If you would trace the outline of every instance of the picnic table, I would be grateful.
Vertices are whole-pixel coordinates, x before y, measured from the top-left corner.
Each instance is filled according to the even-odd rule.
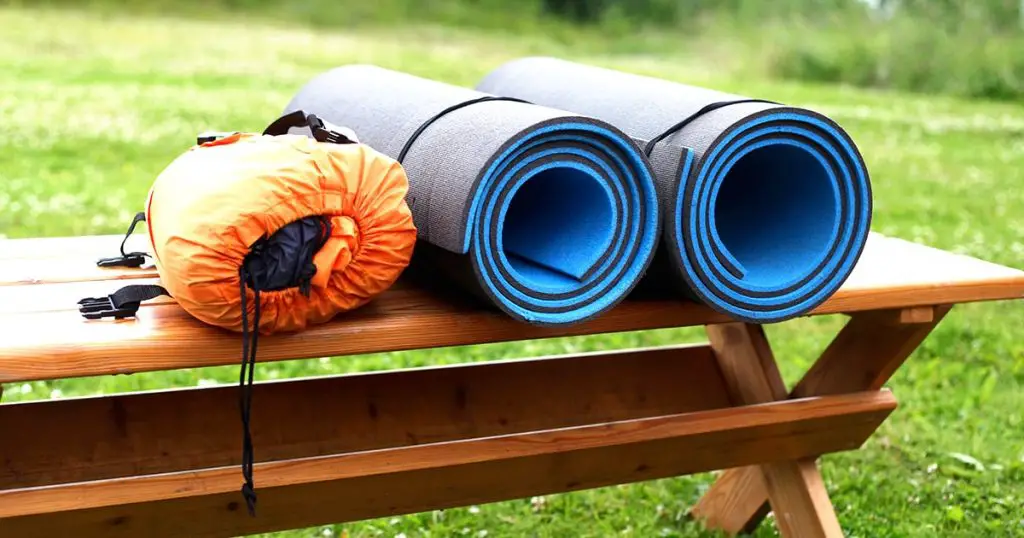
[[[783,537],[843,535],[816,464],[819,455],[859,448],[898,405],[884,384],[956,303],[1024,298],[1024,272],[874,233],[853,275],[839,291],[810,315],[849,315],[847,323],[798,383],[786,388],[762,326],[738,323],[699,304],[677,300],[629,300],[596,319],[568,327],[542,328],[511,321],[499,313],[423,285],[402,281],[369,305],[298,334],[273,335],[260,340],[259,362],[690,326],[706,326],[708,343],[266,382],[254,387],[252,424],[259,514],[250,518],[239,495],[240,434],[237,387],[221,386],[0,404],[0,536],[95,537],[231,536],[409,513],[726,469],[690,513],[733,534],[752,529],[772,510]],[[168,298],[145,303],[135,319],[86,321],[77,312],[77,299],[108,294],[125,282],[148,283],[157,275],[150,269],[97,269],[95,260],[117,248],[120,236],[0,240],[0,384],[239,364],[239,336],[195,321]]]

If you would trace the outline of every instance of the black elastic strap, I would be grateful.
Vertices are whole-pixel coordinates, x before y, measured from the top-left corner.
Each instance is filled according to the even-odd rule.
[[[146,217],[145,212],[138,212],[134,217],[124,237],[120,246],[120,250],[121,256],[117,257],[103,258],[97,261],[97,266],[102,267],[139,267],[145,262],[145,258],[149,254],[142,252],[125,253],[125,248],[127,240],[133,233],[138,223],[146,221]]]
[[[164,287],[157,285],[128,285],[105,297],[97,298],[86,298],[79,301],[79,312],[87,319],[99,319],[109,317],[120,319],[135,316],[142,302],[161,296],[171,296]]]
[[[403,163],[404,159],[414,142],[426,128],[439,119],[449,113],[454,111],[477,103],[493,101],[506,101],[530,104],[529,101],[511,97],[493,96],[485,96],[474,99],[455,104],[444,109],[422,123],[412,134],[407,140],[404,145],[396,160],[400,163]]]
[[[706,105],[694,113],[669,128],[646,143],[644,150],[645,155],[650,157],[655,145],[675,133],[679,131],[700,117],[715,110],[731,105],[745,103],[765,103],[778,105],[779,103],[771,101],[759,99],[740,99],[736,100],[714,102]]]

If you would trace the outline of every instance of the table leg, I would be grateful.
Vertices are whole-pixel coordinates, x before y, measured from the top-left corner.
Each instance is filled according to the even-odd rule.
[[[818,470],[813,460],[727,469],[691,511],[694,517],[704,520],[708,526],[734,534],[751,532],[769,512],[769,501],[783,536],[842,536]],[[892,311],[867,312],[854,315],[787,397],[796,398],[880,389],[950,310],[951,306],[939,306],[926,311],[920,308]],[[760,327],[738,324],[708,326],[708,334],[727,378],[733,378],[738,364],[773,365],[759,369],[767,375],[752,382],[730,381],[730,388],[739,391],[734,396],[737,404],[754,403],[770,396],[774,399],[787,398],[766,340]]]

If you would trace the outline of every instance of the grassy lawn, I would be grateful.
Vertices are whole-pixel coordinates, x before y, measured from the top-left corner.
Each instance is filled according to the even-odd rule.
[[[1024,269],[1024,107],[824,86],[818,87],[715,74],[718,53],[680,43],[673,52],[606,55],[541,34],[519,37],[431,27],[348,30],[342,33],[249,21],[109,17],[86,13],[0,8],[0,238],[122,232],[158,172],[205,130],[259,130],[277,116],[297,88],[320,71],[348,62],[374,63],[468,86],[502,61],[526,54],[550,54],[811,107],[832,116],[851,132],[872,169],[875,197],[874,230]],[[1024,536],[1024,302],[958,306],[890,383],[902,406],[861,451],[824,457],[824,474],[845,531],[856,537]],[[683,516],[714,476],[697,476],[285,533],[273,536],[465,536],[469,537],[572,536],[711,536]],[[701,337],[698,330],[669,330],[355,357],[260,364],[256,376],[269,379],[678,342]],[[26,384],[6,388],[5,401],[232,382],[238,379],[236,366],[185,371]],[[788,380],[796,380],[843,322],[837,317],[797,320],[768,328]],[[776,535],[768,524],[756,536]]]

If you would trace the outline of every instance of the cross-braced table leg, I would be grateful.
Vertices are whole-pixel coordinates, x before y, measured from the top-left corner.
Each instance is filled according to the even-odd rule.
[[[738,323],[708,326],[707,330],[736,405],[747,405],[782,399],[830,395],[868,390],[879,390],[913,351],[950,310],[949,305],[891,311],[867,312],[854,315],[792,391],[787,393],[761,326]],[[710,527],[734,533],[751,532],[769,512],[773,510],[781,535],[788,537],[841,537],[842,533],[815,461],[807,459],[726,470],[691,512]]]

